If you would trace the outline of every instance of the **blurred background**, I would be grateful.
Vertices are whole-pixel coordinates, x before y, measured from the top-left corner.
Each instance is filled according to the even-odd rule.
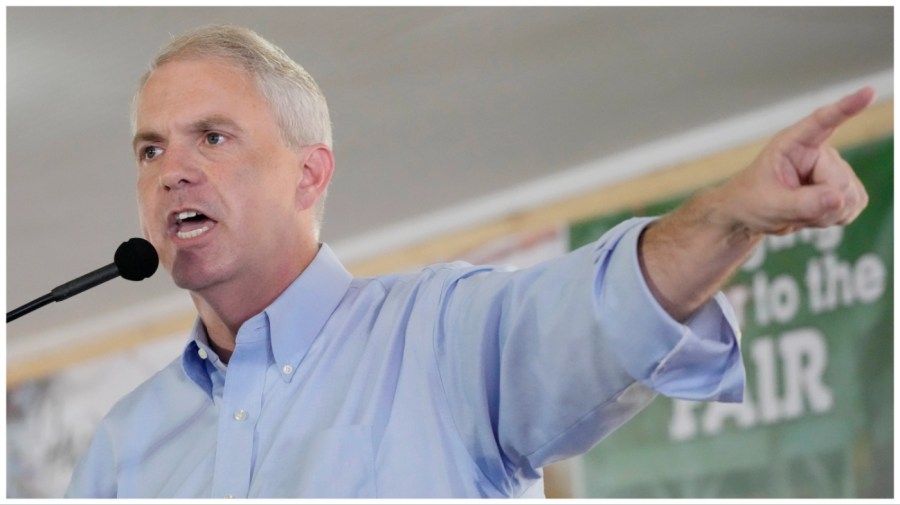
[[[763,139],[824,103],[864,85],[876,86],[878,97],[871,110],[836,134],[835,145],[856,157],[875,199],[858,228],[767,243],[727,291],[744,316],[751,402],[736,412],[661,400],[586,456],[548,469],[548,495],[599,497],[893,497],[892,205],[893,189],[893,9],[889,7],[567,7],[101,8],[11,7],[7,8],[7,311],[46,293],[55,286],[108,263],[120,242],[140,234],[134,197],[135,172],[128,116],[130,98],[151,57],[168,38],[203,24],[226,22],[250,27],[285,50],[317,79],[332,109],[337,165],[322,235],[354,273],[363,275],[407,269],[450,258],[526,265],[578,245],[627,215],[663,212],[692,191],[721,181],[751,159]],[[7,325],[7,497],[59,497],[98,420],[117,398],[178,355],[193,318],[190,300],[161,272],[140,284],[117,279],[69,300],[46,307]]]

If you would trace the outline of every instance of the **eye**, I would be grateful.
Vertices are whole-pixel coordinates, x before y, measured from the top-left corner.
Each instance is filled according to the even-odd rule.
[[[162,149],[158,146],[151,146],[144,147],[141,151],[141,160],[151,160],[157,157],[162,153]]]
[[[206,140],[207,144],[213,145],[217,145],[222,143],[226,140],[224,135],[215,132],[211,132],[206,134]]]

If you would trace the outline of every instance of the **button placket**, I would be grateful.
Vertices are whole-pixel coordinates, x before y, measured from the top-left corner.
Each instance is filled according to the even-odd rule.
[[[252,334],[239,334],[236,346],[228,365],[228,370],[219,421],[213,484],[213,496],[223,496],[230,495],[240,498],[247,497],[253,469],[252,465],[255,440],[254,433],[256,421],[260,411],[265,380],[265,371],[269,365],[268,343],[266,338],[261,338],[260,333],[267,331],[264,327],[257,327]]]

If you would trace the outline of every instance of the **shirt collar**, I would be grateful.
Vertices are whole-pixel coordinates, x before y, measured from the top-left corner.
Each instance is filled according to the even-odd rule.
[[[273,357],[284,373],[284,378],[288,381],[315,339],[338,306],[351,284],[352,276],[344,267],[330,248],[324,243],[315,258],[299,277],[265,310],[269,320]]]
[[[282,371],[285,380],[289,381],[315,339],[343,298],[352,280],[351,274],[347,271],[327,244],[322,244],[315,258],[284,292],[263,311],[269,324],[272,352],[276,363]],[[205,329],[198,316],[191,332],[191,339],[183,351],[182,364],[187,376],[212,397],[211,385],[202,354],[214,359],[214,354],[208,346]]]
[[[185,347],[182,356],[182,366],[187,376],[195,383],[213,400],[212,383],[206,368],[205,360],[214,355],[208,346],[205,329],[199,317],[197,317],[191,331],[191,338]]]

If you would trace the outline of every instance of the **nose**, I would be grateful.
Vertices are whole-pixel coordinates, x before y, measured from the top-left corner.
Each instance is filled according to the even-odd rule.
[[[159,175],[159,184],[162,189],[169,191],[182,188],[202,182],[204,177],[204,173],[196,157],[192,155],[188,149],[175,145],[169,145],[161,161]]]

